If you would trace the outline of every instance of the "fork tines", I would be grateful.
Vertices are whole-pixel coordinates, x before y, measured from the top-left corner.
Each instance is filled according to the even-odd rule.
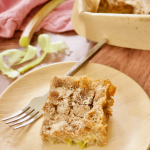
[[[2,119],[3,121],[13,118],[12,120],[6,122],[6,124],[8,124],[14,122],[16,123],[14,123],[9,125],[10,126],[12,126],[22,123],[24,124],[22,124],[19,126],[13,128],[13,129],[17,129],[19,128],[27,125],[39,118],[42,114],[41,112],[34,110],[36,109],[32,109],[29,107],[25,107],[25,108],[19,111],[13,115],[9,117]],[[16,118],[13,117],[18,117]],[[14,121],[18,121],[16,122]],[[25,123],[23,123],[24,121]],[[28,122],[25,122],[26,121]]]

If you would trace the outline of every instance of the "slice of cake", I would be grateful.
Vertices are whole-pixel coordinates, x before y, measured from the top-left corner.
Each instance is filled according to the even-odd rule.
[[[70,145],[77,144],[81,148],[91,145],[105,146],[107,137],[108,120],[111,115],[112,117],[112,110],[111,106],[113,106],[114,101],[113,97],[116,89],[109,80],[94,80],[84,76],[82,77],[74,77],[66,76],[68,77],[53,76],[50,82],[50,89],[48,99],[43,108],[43,122],[40,134],[43,140],[49,141],[53,143],[67,143]]]

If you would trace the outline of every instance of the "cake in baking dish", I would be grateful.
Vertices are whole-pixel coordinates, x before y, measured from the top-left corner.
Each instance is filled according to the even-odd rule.
[[[109,80],[96,80],[89,78],[85,76],[81,77],[72,77],[68,76],[64,77],[58,76],[53,76],[50,82],[50,89],[48,99],[43,108],[43,122],[40,134],[44,141],[48,141],[54,143],[68,143],[70,146],[75,144],[82,148],[92,145],[102,146],[106,145],[107,134],[108,122],[110,116],[112,116],[112,110],[111,106],[113,106],[114,100],[113,96],[114,96],[116,89]]]
[[[100,0],[100,3],[98,11],[100,13],[114,13],[131,14],[150,14],[150,1],[148,0]]]

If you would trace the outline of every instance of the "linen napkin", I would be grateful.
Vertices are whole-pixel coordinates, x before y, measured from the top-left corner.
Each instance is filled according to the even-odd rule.
[[[45,3],[49,1],[47,0],[1,0],[0,3],[0,37],[10,38],[13,37],[15,31],[18,30],[24,30],[27,24],[30,20],[42,6],[44,6]],[[61,4],[54,10],[41,22],[36,31],[38,31],[42,28],[52,32],[62,32],[66,31],[73,30],[72,24],[71,23],[71,19],[72,11],[74,0],[66,0]]]

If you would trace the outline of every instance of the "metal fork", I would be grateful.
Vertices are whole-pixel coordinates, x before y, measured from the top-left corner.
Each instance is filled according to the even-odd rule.
[[[9,125],[10,126],[16,125],[22,123],[24,124],[22,124],[18,126],[13,128],[13,129],[17,129],[27,125],[38,119],[38,118],[42,116],[42,108],[47,100],[48,93],[45,94],[45,95],[38,97],[33,98],[23,109],[13,115],[6,118],[2,119],[3,121],[16,117],[18,117],[14,119],[7,122],[6,123],[6,124],[14,122],[16,123],[14,123]],[[82,58],[65,74],[65,76],[69,76],[74,74],[83,64],[92,58],[100,49],[103,45],[107,43],[107,40],[105,39],[103,39],[98,43]],[[18,121],[16,122],[14,121]],[[24,121],[25,123],[23,123]]]

